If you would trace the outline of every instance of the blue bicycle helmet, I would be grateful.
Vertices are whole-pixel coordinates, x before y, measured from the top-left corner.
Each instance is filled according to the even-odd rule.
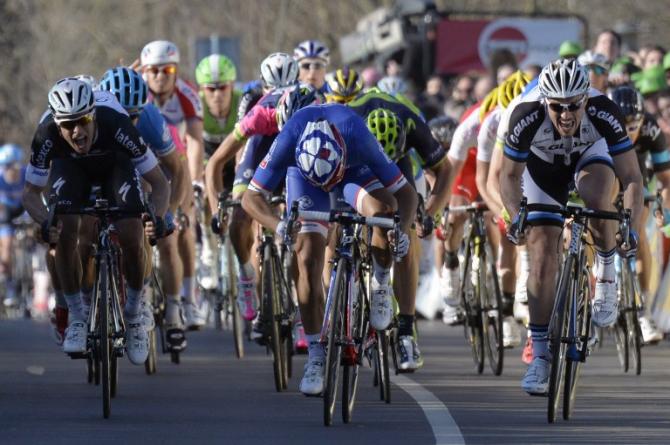
[[[109,91],[115,95],[120,103],[131,116],[140,112],[146,103],[148,94],[148,89],[146,84],[141,75],[137,72],[131,69],[124,67],[116,67],[105,72],[99,84],[99,89]]]
[[[9,165],[15,163],[21,163],[23,159],[23,149],[19,145],[12,143],[8,143],[0,146],[0,165],[3,166]]]

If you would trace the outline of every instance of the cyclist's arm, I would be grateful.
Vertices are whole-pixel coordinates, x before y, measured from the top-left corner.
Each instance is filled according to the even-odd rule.
[[[28,182],[27,181],[24,187],[22,200],[24,207],[34,221],[40,224],[44,223],[48,218],[48,212],[42,200],[42,192],[44,188]]]
[[[446,205],[449,199],[450,193],[450,171],[453,169],[447,156],[439,163],[428,169],[434,178],[434,182],[431,186],[431,192],[426,203],[426,214],[433,216],[440,212]]]
[[[502,199],[500,192],[500,177],[503,158],[503,153],[502,148],[498,149],[495,149],[492,155],[490,166],[485,187],[494,206],[501,212],[503,206]],[[488,204],[490,208],[492,204]]]
[[[198,118],[190,118],[186,124],[186,138],[187,156],[190,174],[193,181],[203,181],[204,148],[203,135],[203,121]]]
[[[398,211],[400,219],[401,228],[404,233],[409,233],[412,224],[416,218],[416,211],[418,203],[418,196],[414,188],[409,183],[405,182],[403,186],[398,189],[393,195],[398,203]]]
[[[150,184],[152,191],[151,200],[155,207],[156,215],[163,217],[168,209],[169,197],[170,190],[168,182],[160,167],[157,165],[142,174],[142,177]]]
[[[205,181],[208,200],[212,214],[216,214],[218,207],[218,196],[223,190],[223,181],[224,167],[229,160],[234,159],[235,155],[244,144],[245,139],[238,139],[235,132],[227,135],[207,163],[205,170]]]
[[[488,162],[477,160],[476,163],[476,171],[475,180],[478,192],[491,211],[496,215],[498,215],[501,209],[498,202],[496,201],[496,197],[487,189],[488,178],[491,164]]]
[[[170,188],[169,210],[174,215],[177,209],[185,197],[188,188],[186,182],[186,172],[183,167],[177,151],[173,151],[169,154],[160,158],[161,163],[165,166],[171,177]]]
[[[663,201],[663,205],[665,209],[670,209],[670,170],[665,170],[656,173],[656,177],[662,186],[662,192],[661,190]]]
[[[280,219],[276,216],[273,210],[267,202],[263,193],[252,189],[248,189],[243,196],[241,204],[243,208],[249,215],[263,226],[270,229],[275,230],[280,221]]]
[[[636,155],[634,150],[629,150],[625,152],[614,156],[612,156],[615,173],[621,184],[624,195],[624,207],[632,209],[632,223],[635,230],[639,233],[643,228],[643,223],[641,219],[643,204],[643,188],[642,177]]]

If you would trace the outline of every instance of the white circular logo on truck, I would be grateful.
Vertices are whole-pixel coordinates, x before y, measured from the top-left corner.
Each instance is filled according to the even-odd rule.
[[[479,56],[484,66],[489,67],[491,55],[497,50],[508,49],[513,53],[519,63],[525,59],[528,53],[528,40],[524,33],[516,26],[514,26],[510,20],[495,20],[485,27],[480,36],[478,44]]]

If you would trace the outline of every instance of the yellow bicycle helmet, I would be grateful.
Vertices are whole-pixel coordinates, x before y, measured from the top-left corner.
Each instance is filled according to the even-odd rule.
[[[404,154],[405,139],[406,135],[403,123],[392,111],[382,108],[378,108],[371,111],[366,118],[366,123],[368,128],[382,146],[385,152],[392,160],[396,160]]]
[[[488,113],[495,109],[498,104],[498,92],[500,85],[490,91],[487,95],[483,100],[479,108],[479,119],[481,123]]]
[[[344,68],[339,69],[332,73],[327,78],[327,82],[331,92],[326,93],[326,98],[327,102],[332,103],[332,102],[345,104],[354,99],[362,89],[364,85],[362,78],[356,70],[345,66]]]
[[[502,108],[506,108],[512,100],[522,92],[527,84],[529,83],[530,79],[522,70],[518,70],[506,79],[498,88],[498,103]]]

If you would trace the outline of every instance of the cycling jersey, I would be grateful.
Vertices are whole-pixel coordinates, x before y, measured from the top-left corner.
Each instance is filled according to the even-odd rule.
[[[170,130],[164,119],[157,108],[152,104],[147,104],[143,109],[139,116],[136,127],[146,144],[156,156],[161,157],[169,156],[175,149],[175,145],[171,135]]]
[[[327,104],[325,105],[309,106],[298,111],[293,116],[286,124],[275,140],[268,153],[260,164],[252,178],[250,186],[252,190],[269,192],[274,190],[285,177],[288,168],[295,165],[295,150],[307,123],[323,119],[334,125],[339,131],[344,141],[346,153],[345,162],[345,170],[354,169],[368,168],[374,176],[387,188],[393,193],[400,189],[407,182],[394,162],[387,157],[379,143],[367,128],[365,123],[356,113],[346,106],[338,104]]]
[[[499,106],[485,116],[484,120],[481,123],[477,138],[477,158],[486,162],[490,162],[495,145],[496,147],[497,134],[503,112],[502,108]],[[479,158],[480,152],[483,157],[487,157],[488,160]],[[488,156],[483,156],[484,152]]]
[[[22,166],[20,170],[18,181],[12,183],[5,181],[5,169],[0,167],[0,204],[9,208],[18,209],[22,208],[22,197],[26,173],[26,166]]]
[[[206,152],[211,155],[228,134],[232,132],[237,121],[237,111],[242,94],[240,90],[234,89],[232,93],[231,102],[229,112],[227,117],[223,119],[219,119],[213,116],[209,110],[203,92],[200,92],[200,97],[203,108],[203,114],[204,118],[203,125],[203,139],[205,143]]]
[[[129,117],[118,112],[106,102],[96,102],[95,117],[96,135],[89,152],[84,155],[77,154],[61,136],[58,128],[51,115],[47,116],[38,126],[31,145],[31,156],[29,165],[26,171],[26,181],[39,187],[44,187],[47,183],[52,160],[60,158],[73,158],[77,159],[97,156],[105,152],[122,152],[131,160],[134,167],[142,174],[146,173],[157,165],[157,159],[147,148],[137,129],[133,125]]]
[[[492,147],[488,145],[483,145],[480,149],[478,141],[481,125],[479,118],[479,103],[466,110],[462,117],[460,122],[454,133],[451,145],[448,152],[448,156],[453,159],[461,161],[465,161],[471,148],[476,146],[476,159],[485,162],[490,162],[492,155]]]
[[[258,135],[253,135],[246,143],[240,159],[235,169],[235,173],[233,185],[233,195],[237,195],[243,193],[247,188],[258,166],[265,156],[277,135],[268,136]]]
[[[180,127],[188,120],[193,119],[203,119],[203,110],[202,103],[195,88],[182,79],[177,78],[173,94],[168,99],[162,106],[154,98],[151,93],[148,100],[156,105],[168,124],[174,125]]]
[[[405,126],[406,136],[406,151],[410,148],[414,148],[421,160],[423,168],[430,168],[435,166],[445,159],[445,151],[439,142],[434,139],[429,128],[420,115],[414,112],[407,106],[398,101],[394,97],[384,93],[378,92],[369,92],[346,104],[363,118],[375,109],[382,108],[388,109],[397,115],[403,122]]]
[[[645,112],[639,136],[633,144],[637,155],[641,171],[645,173],[647,169],[645,165],[647,154],[650,155],[653,167],[653,173],[670,169],[670,155],[665,138],[654,116]],[[644,177],[649,177],[645,174]]]
[[[236,137],[238,141],[243,140],[257,134],[264,135],[271,135],[279,132],[276,116],[276,106],[285,89],[275,89],[263,96],[258,102],[236,125],[234,131]]]
[[[562,138],[552,124],[543,101],[531,92],[515,107],[511,115],[504,150],[505,156],[517,162],[526,161],[531,152],[539,158],[548,163],[561,162],[570,163],[571,159],[575,158],[597,141],[604,138],[610,155],[617,155],[634,148],[627,134],[621,112],[614,103],[595,89],[591,89],[586,105],[586,110],[581,120],[579,129],[574,137]]]

